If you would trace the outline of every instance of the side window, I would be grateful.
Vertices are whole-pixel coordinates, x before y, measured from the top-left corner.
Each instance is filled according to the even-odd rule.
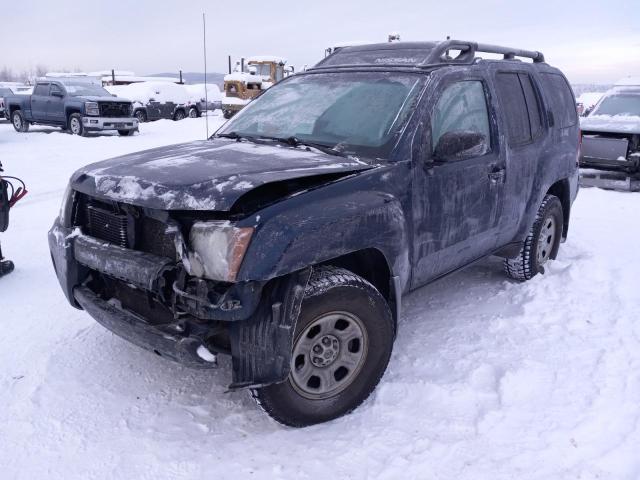
[[[49,95],[51,95],[51,96],[55,93],[63,94],[62,93],[62,91],[57,84],[51,84],[51,87]]]
[[[551,110],[556,124],[561,128],[571,127],[577,124],[577,114],[575,101],[571,90],[566,80],[562,75],[553,73],[542,73],[541,76],[545,92],[549,101]]]
[[[444,134],[452,132],[471,132],[481,134],[485,139],[485,154],[490,148],[491,138],[488,111],[483,83],[479,81],[461,81],[451,85],[445,89],[437,103],[432,115],[431,123],[432,143],[432,154],[440,139]]]
[[[524,94],[528,111],[531,130],[531,135],[534,139],[539,134],[542,129],[542,121],[540,111],[538,98],[530,76],[528,74],[518,74]]]
[[[517,73],[506,73],[502,72],[497,74],[496,79],[497,92],[500,99],[503,110],[503,116],[506,122],[510,144],[523,144],[532,140],[531,129],[526,99]]]
[[[49,84],[47,83],[39,83],[41,84],[37,84],[34,90],[33,95],[46,96],[48,96],[49,92]]]

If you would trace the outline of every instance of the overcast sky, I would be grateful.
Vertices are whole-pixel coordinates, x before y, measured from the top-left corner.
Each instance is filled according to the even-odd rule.
[[[180,1],[160,0],[0,0],[2,24],[0,31],[0,67],[4,64],[17,71],[43,64],[51,70],[78,69],[85,71],[116,68],[142,74],[176,71],[203,71],[202,38],[202,11],[207,15],[208,71],[225,72],[227,54],[235,57],[269,54],[283,56],[296,67],[317,62],[327,46],[356,40],[385,41],[388,33],[398,32],[403,40],[436,40],[450,37],[542,51],[550,64],[562,68],[572,82],[608,83],[630,74],[640,75],[640,0],[552,0],[510,1],[484,0],[480,2],[464,1],[398,0],[306,0],[226,0],[184,0]]]

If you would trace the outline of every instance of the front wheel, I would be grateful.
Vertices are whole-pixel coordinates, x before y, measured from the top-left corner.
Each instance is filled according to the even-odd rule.
[[[223,116],[225,119],[229,119],[233,117],[234,113],[233,111],[229,110],[223,110]]]
[[[138,120],[141,123],[145,123],[147,120],[147,115],[145,111],[143,110],[137,110],[134,115]]]
[[[29,122],[27,122],[21,110],[15,110],[12,115],[12,123],[16,131],[23,133],[28,131],[29,127]]]
[[[376,288],[364,279],[345,269],[333,267],[316,268],[306,289],[294,337],[290,374],[285,382],[253,390],[253,396],[266,413],[282,424],[295,427],[303,427],[331,420],[351,412],[365,400],[377,385],[387,367],[392,350],[394,335],[394,324],[388,304]]]
[[[562,205],[559,199],[553,195],[546,195],[538,210],[534,223],[522,246],[518,256],[513,259],[505,259],[504,265],[507,275],[512,278],[521,281],[529,280],[539,273],[543,273],[545,264],[550,260],[556,258],[563,232],[563,224],[564,220]]]
[[[80,114],[76,113],[70,115],[68,122],[68,127],[71,134],[75,135],[86,136],[85,130],[82,124],[82,118]]]
[[[119,137],[120,136],[133,136],[134,132],[134,130],[118,130]]]
[[[195,108],[191,108],[189,111],[189,115],[188,113],[189,118],[197,118],[200,116],[197,109]]]

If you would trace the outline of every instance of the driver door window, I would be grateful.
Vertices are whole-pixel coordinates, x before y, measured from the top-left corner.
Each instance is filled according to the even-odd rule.
[[[484,136],[485,141],[481,151],[474,149],[473,156],[480,156],[491,150],[489,118],[484,88],[482,82],[474,80],[456,82],[445,89],[437,103],[432,115],[431,128],[431,153],[435,151],[439,141],[448,133],[475,133]]]

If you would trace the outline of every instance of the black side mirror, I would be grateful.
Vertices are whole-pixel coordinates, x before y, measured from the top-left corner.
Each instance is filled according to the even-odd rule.
[[[486,136],[478,132],[464,131],[447,132],[441,136],[435,148],[433,155],[434,160],[439,161],[449,161],[471,156],[479,156],[487,152],[487,141]]]
[[[57,97],[59,98],[63,98],[63,93],[59,91],[53,91],[55,92],[51,92],[51,96]]]

